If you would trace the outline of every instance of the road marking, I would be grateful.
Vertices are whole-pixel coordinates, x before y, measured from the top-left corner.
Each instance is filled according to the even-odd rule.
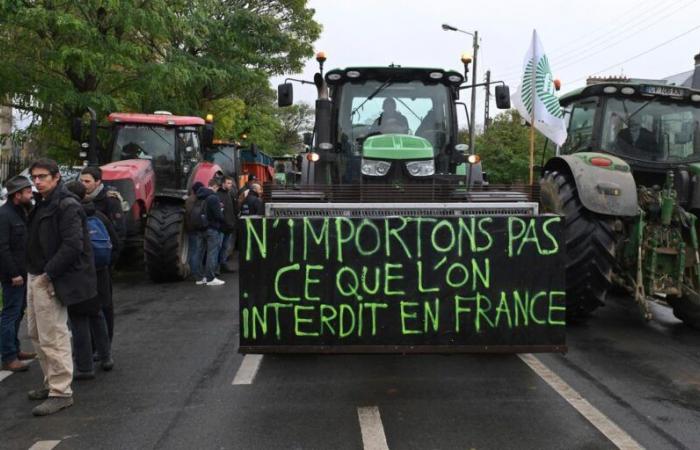
[[[262,361],[263,355],[259,354],[249,354],[244,357],[232,383],[234,385],[248,385],[252,384]]]
[[[61,441],[62,440],[47,440],[43,441],[38,441],[28,449],[31,450],[51,450],[55,448]]]
[[[388,450],[388,446],[378,407],[374,406],[369,407],[358,407],[357,410],[361,431],[364,450]]]
[[[616,446],[620,449],[628,450],[637,449],[644,449],[641,445],[600,411],[592,405],[576,391],[557,375],[543,364],[538,358],[531,354],[519,354],[520,359],[525,362],[528,366],[562,397],[582,415]]]

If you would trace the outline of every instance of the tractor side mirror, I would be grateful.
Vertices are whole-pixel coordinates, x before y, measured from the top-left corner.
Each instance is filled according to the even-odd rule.
[[[80,118],[76,117],[77,118],[73,118],[71,125],[71,139],[75,141],[81,141],[82,137],[82,121]]]
[[[289,83],[278,84],[278,107],[285,107],[293,105],[293,84]]]
[[[202,132],[202,144],[205,150],[209,150],[213,144],[214,136],[214,124],[208,123],[203,126]]]
[[[311,147],[313,144],[313,133],[309,132],[305,132],[304,134],[303,132],[303,144],[306,146]]]
[[[511,107],[509,89],[508,85],[500,85],[495,87],[495,94],[496,104],[498,109],[508,109]]]

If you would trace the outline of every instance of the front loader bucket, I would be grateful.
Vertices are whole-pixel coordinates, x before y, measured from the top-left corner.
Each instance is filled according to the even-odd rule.
[[[347,214],[330,217],[244,218],[241,223],[242,239],[240,247],[240,351],[244,353],[434,353],[467,352],[565,352],[565,300],[563,223],[559,215],[479,215],[466,211],[432,217],[409,216],[363,217]]]

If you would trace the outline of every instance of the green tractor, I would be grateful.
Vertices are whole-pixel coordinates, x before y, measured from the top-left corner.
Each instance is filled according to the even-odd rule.
[[[574,320],[582,320],[604,303],[610,290],[622,288],[632,294],[644,318],[648,320],[653,317],[648,303],[651,299],[664,301],[672,307],[675,316],[691,327],[700,327],[700,264],[697,217],[700,212],[700,91],[668,85],[638,82],[596,80],[593,84],[562,96],[560,100],[568,118],[568,139],[556,156],[545,164],[541,181],[541,205],[545,211],[566,216],[567,286],[567,318]]]
[[[459,140],[457,116],[460,92],[468,87],[461,72],[436,68],[389,67],[351,67],[316,73],[313,82],[317,92],[313,134],[304,137],[308,151],[302,154],[299,183],[264,184],[265,215],[242,219],[239,294],[240,352],[479,352],[565,351],[565,321],[562,217],[540,214],[537,198],[527,187],[486,185],[478,156]],[[278,88],[278,106],[293,104],[293,84],[283,83]],[[510,107],[507,87],[500,85],[495,94],[499,108]]]

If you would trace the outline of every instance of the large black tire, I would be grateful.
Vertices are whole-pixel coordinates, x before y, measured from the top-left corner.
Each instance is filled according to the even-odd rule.
[[[612,275],[615,259],[616,236],[612,226],[612,220],[608,217],[596,214],[586,209],[579,199],[575,183],[570,174],[556,171],[546,172],[541,181],[540,201],[544,212],[560,214],[565,216],[566,264],[566,285],[567,321],[580,321],[585,319],[598,307],[604,304],[607,293],[612,286]]]
[[[162,282],[182,280],[189,275],[188,256],[188,241],[184,226],[184,205],[164,202],[153,205],[149,213],[144,234],[144,253],[146,270],[150,278],[156,282]]]
[[[675,318],[676,317],[692,328],[700,329],[700,294],[696,291],[688,286],[684,286],[682,297],[672,297],[670,296],[666,298],[667,303],[672,307]]]

